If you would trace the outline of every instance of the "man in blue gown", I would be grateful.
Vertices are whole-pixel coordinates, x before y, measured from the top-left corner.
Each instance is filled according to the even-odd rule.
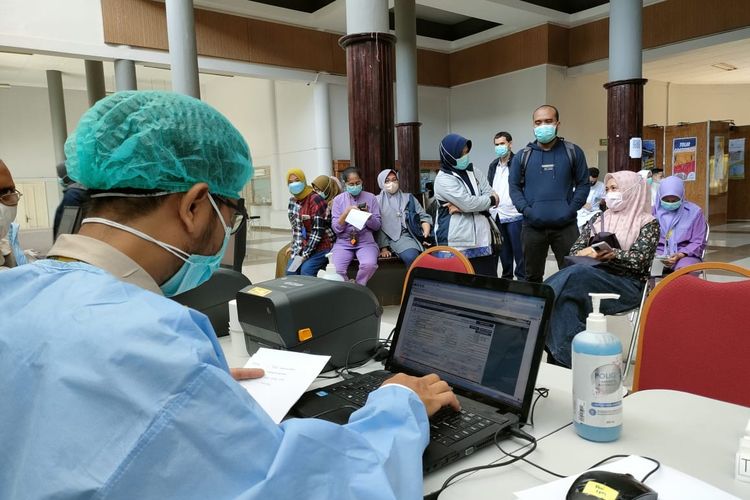
[[[278,426],[234,379],[207,317],[166,298],[200,285],[219,264],[231,232],[242,220],[235,201],[252,172],[248,148],[238,131],[212,107],[189,97],[163,92],[121,92],[103,99],[87,112],[66,144],[68,175],[89,188],[92,198],[79,235],[61,235],[45,260],[0,273],[0,423],[0,498],[33,498],[326,499],[422,498],[421,454],[428,441],[428,415],[447,405],[459,406],[449,387],[435,375],[419,378],[397,375],[371,394],[367,403],[342,426],[315,419],[290,419]],[[257,377],[263,373],[245,372],[235,377]]]

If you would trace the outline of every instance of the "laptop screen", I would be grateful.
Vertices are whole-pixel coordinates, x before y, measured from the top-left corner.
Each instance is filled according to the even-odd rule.
[[[535,348],[542,324],[545,302],[545,298],[504,291],[415,277],[401,318],[399,334],[394,347],[392,362],[416,373],[436,373],[453,387],[465,389],[518,409],[522,408],[530,376],[536,378],[536,373],[532,374]]]

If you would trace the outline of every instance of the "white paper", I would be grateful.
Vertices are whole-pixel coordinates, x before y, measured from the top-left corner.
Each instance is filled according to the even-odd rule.
[[[348,223],[360,230],[364,227],[367,221],[371,216],[373,214],[357,209],[351,209],[345,220]]]
[[[278,424],[322,371],[331,356],[314,355],[289,351],[264,348],[260,348],[245,365],[246,368],[264,368],[265,376],[259,379],[245,380],[240,383],[277,424]]]
[[[295,256],[294,256],[288,268],[289,272],[296,272],[302,264],[303,262],[302,257],[298,255],[297,255]]]
[[[660,469],[647,479],[645,484],[657,492],[660,500],[740,500],[740,499],[700,480],[662,464]],[[548,500],[554,498],[565,498],[567,493],[574,481],[578,478],[579,474],[558,480],[519,492],[515,492],[516,497],[521,500]],[[637,478],[642,478],[656,466],[653,462],[638,456],[631,456],[601,466],[594,469],[630,474]]]

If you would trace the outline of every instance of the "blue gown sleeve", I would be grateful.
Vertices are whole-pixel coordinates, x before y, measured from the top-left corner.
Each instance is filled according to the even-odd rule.
[[[110,477],[97,497],[119,499],[147,496],[154,498],[233,498],[250,499],[295,498],[335,500],[340,499],[422,499],[422,479],[421,456],[428,441],[429,425],[423,404],[413,392],[401,387],[384,387],[371,394],[365,407],[354,413],[347,425],[342,426],[318,419],[290,419],[277,426],[238,383],[216,366],[205,365],[179,394],[170,398],[120,466]]]

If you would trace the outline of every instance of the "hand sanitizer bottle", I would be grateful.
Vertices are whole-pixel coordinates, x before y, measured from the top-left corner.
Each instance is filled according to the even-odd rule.
[[[749,420],[745,430],[745,434],[739,441],[739,448],[736,457],[736,461],[735,478],[740,481],[750,483],[750,422]]]
[[[572,343],[572,362],[574,425],[577,434],[589,441],[606,442],[617,440],[621,434],[622,424],[622,346],[618,337],[607,331],[606,317],[599,312],[601,299],[619,299],[618,294],[590,293],[593,304],[593,311],[587,318],[586,329],[575,336]]]

